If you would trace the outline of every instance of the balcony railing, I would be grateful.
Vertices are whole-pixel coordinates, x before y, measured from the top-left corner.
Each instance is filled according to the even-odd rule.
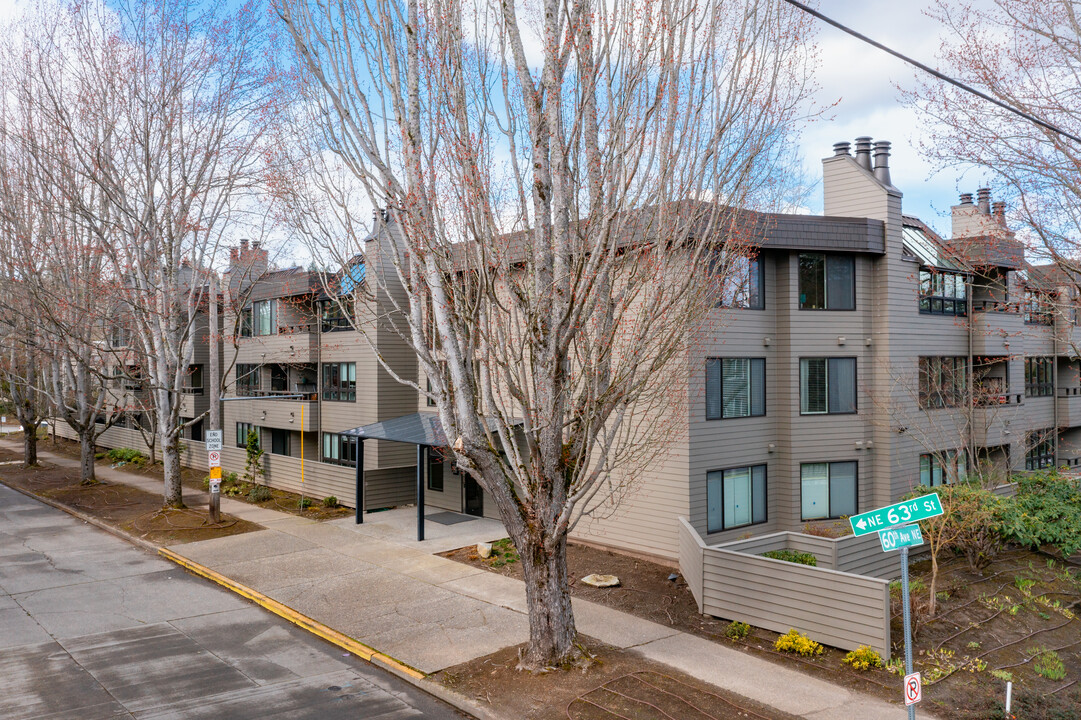
[[[197,395],[201,395],[204,393],[204,389],[201,387],[183,387],[179,390],[182,394]]]
[[[972,303],[974,312],[992,312],[1016,314],[1020,311],[1018,303],[1014,302],[990,300],[986,299],[978,300],[973,299]]]
[[[319,392],[307,389],[315,386],[311,384],[309,384],[299,390],[294,391],[284,390],[272,390],[250,389],[240,388],[237,393],[237,397],[268,398],[274,398],[280,396],[286,396],[285,399],[301,401],[318,401]],[[304,397],[294,397],[299,395]]]

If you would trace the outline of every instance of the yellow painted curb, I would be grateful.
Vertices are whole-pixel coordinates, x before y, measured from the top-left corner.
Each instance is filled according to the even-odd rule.
[[[232,580],[204,566],[165,548],[159,548],[159,554],[192,572],[207,578],[254,602],[294,624],[370,662],[377,662],[396,671],[417,679],[422,679],[426,677],[424,673],[353,639],[253,589]]]

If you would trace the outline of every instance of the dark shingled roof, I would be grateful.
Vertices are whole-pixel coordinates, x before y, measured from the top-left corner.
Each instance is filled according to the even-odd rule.
[[[1025,265],[1024,258],[1024,245],[1011,237],[999,237],[987,235],[980,235],[966,238],[955,238],[949,241],[949,247],[968,264],[973,267],[1001,267],[1015,270],[1019,270]]]

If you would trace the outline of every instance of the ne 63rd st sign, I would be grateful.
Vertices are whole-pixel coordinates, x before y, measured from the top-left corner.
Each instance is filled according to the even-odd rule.
[[[850,522],[854,535],[858,536],[881,530],[890,527],[918,521],[943,514],[941,503],[937,493],[933,493],[850,517]]]

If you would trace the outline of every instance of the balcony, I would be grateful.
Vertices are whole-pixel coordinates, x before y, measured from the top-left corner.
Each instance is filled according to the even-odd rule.
[[[1056,397],[1058,420],[1058,426],[1061,428],[1081,426],[1081,386],[1071,388],[1059,388],[1056,393]]]
[[[244,409],[241,414],[247,416],[253,424],[273,428],[311,432],[317,431],[319,427],[318,418],[318,404],[317,395],[306,393],[304,399],[286,397],[276,400],[275,395],[291,395],[295,393],[280,393],[266,392],[251,397],[244,401],[237,401]],[[303,415],[303,425],[300,421]]]
[[[972,350],[975,355],[1001,355],[1006,351],[1011,338],[1018,338],[1024,327],[1023,320],[1017,305],[1013,303],[1001,303],[988,300],[973,300],[972,328]]]
[[[318,322],[298,325],[279,326],[277,334],[239,338],[237,362],[251,364],[273,363],[309,363],[318,362]]]

